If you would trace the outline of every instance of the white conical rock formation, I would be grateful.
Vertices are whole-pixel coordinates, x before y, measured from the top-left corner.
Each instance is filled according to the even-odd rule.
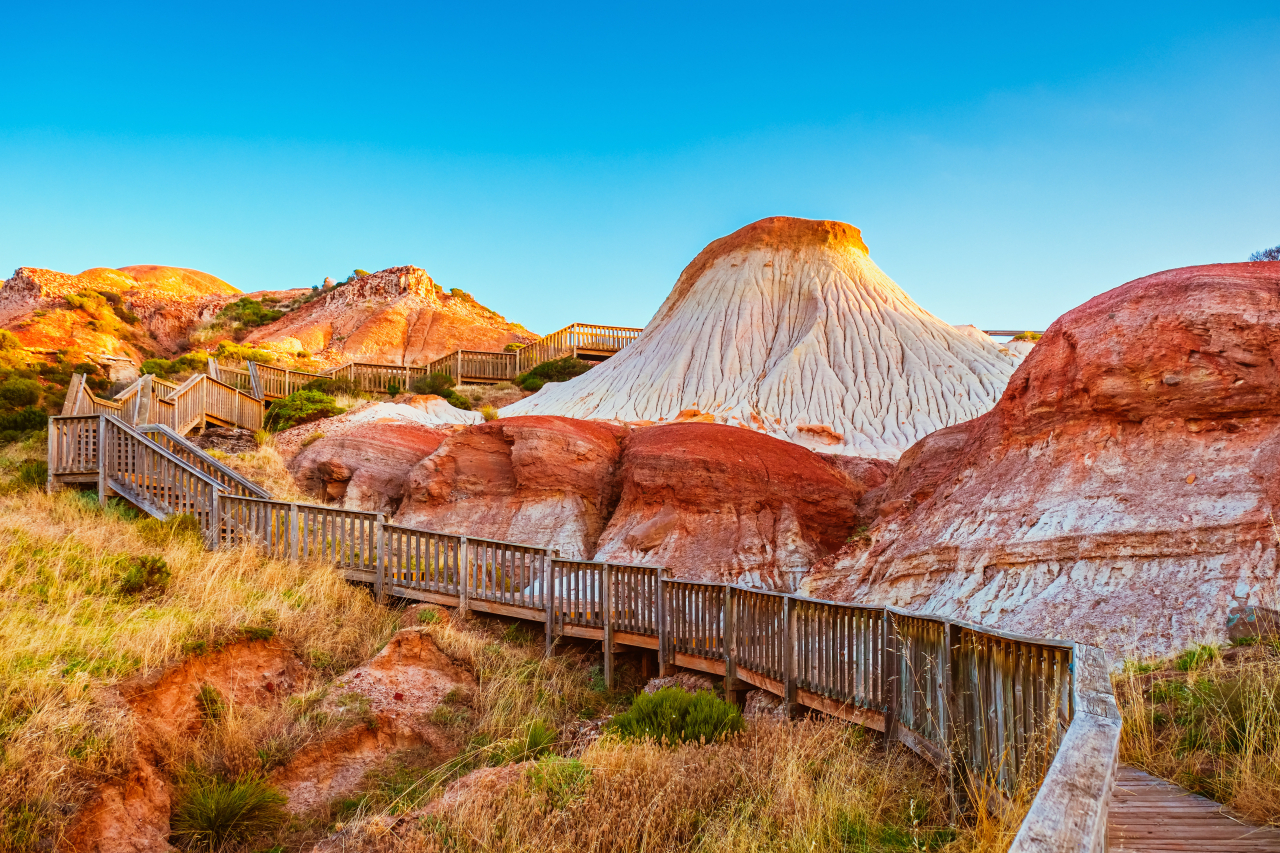
[[[989,339],[985,343],[948,325],[919,307],[871,261],[858,229],[840,222],[774,217],[754,223],[709,245],[683,272],[673,290],[637,340],[608,361],[569,382],[546,385],[539,393],[503,409],[502,415],[558,415],[576,418],[655,422],[697,418],[750,428],[824,452],[892,459],[929,432],[981,415],[995,404],[1020,360]]]

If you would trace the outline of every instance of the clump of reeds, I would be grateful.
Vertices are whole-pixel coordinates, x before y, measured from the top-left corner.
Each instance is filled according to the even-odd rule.
[[[1131,662],[1115,680],[1117,697],[1124,719],[1121,760],[1222,803],[1246,817],[1265,824],[1280,825],[1280,641],[1253,639],[1230,648],[1198,645],[1169,660],[1143,663]]]

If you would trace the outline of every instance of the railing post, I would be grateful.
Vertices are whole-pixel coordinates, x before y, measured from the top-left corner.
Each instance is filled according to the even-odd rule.
[[[61,438],[60,422],[50,418],[48,422],[46,492],[52,495],[55,491],[54,471],[59,469]]]
[[[555,639],[555,625],[558,614],[556,602],[554,575],[554,560],[552,550],[548,548],[544,551],[543,558],[542,584],[543,590],[543,601],[545,612],[545,656],[551,656]]]
[[[213,488],[210,495],[209,521],[210,527],[206,534],[206,546],[208,550],[215,550],[219,547],[221,540],[221,489]]]
[[[100,506],[106,507],[108,498],[107,491],[107,448],[106,429],[107,423],[105,415],[99,415],[97,436],[98,442],[98,493]]]
[[[670,655],[670,623],[667,608],[666,579],[660,571],[657,583],[658,598],[657,609],[658,634],[659,638],[658,657],[658,677],[665,677],[670,671],[669,663]]]
[[[725,698],[735,702],[739,688],[738,680],[736,674],[736,624],[734,606],[733,586],[727,583],[724,588],[723,609],[725,676],[724,686]]]
[[[965,771],[964,729],[963,725],[961,691],[962,664],[960,658],[962,628],[948,620],[944,626],[944,642],[943,667],[940,678],[945,703],[942,707],[945,717],[945,724],[942,728],[942,735],[945,740],[948,770],[948,790],[953,825],[967,807],[967,789],[963,775]]]
[[[461,536],[458,548],[458,578],[459,598],[458,615],[464,619],[468,614],[469,606],[470,568],[468,554],[467,537]]]
[[[884,611],[884,637],[882,666],[883,694],[888,702],[885,717],[885,749],[887,753],[897,739],[896,727],[899,710],[901,689],[899,639],[894,614],[886,607]]]
[[[289,555],[293,561],[299,560],[300,546],[300,536],[298,528],[298,505],[291,502],[289,510],[289,528],[288,543]]]
[[[386,569],[384,559],[385,555],[384,540],[384,513],[377,513],[374,528],[374,533],[376,537],[375,556],[375,597],[378,604],[386,604],[385,577]]]
[[[608,690],[613,688],[614,657],[613,650],[613,597],[612,568],[607,562],[602,565],[602,588],[601,593],[602,605],[604,668],[604,678]]]
[[[784,693],[783,697],[785,714],[788,719],[795,715],[797,708],[797,665],[798,661],[797,634],[797,613],[793,596],[787,594],[783,599],[783,659],[784,663],[783,682]]]

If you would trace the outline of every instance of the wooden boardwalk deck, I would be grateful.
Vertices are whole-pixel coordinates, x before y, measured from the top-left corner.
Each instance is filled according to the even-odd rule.
[[[1280,830],[1255,826],[1233,816],[1217,803],[1127,765],[1120,765],[1108,816],[1108,840],[1111,853],[1242,853],[1259,853],[1263,851],[1280,851]]]

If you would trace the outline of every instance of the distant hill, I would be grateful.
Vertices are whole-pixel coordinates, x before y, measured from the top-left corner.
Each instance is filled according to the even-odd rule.
[[[330,366],[353,360],[383,363],[422,365],[459,348],[500,352],[507,344],[532,342],[539,336],[475,301],[471,295],[459,289],[446,291],[423,270],[411,265],[374,272],[325,290],[280,319],[251,332],[244,342],[285,354],[308,353],[317,361]]]
[[[480,304],[462,290],[444,291],[425,271],[412,266],[392,268],[321,289],[303,288],[247,294],[220,278],[198,270],[160,265],[135,265],[117,269],[98,267],[74,275],[40,268],[22,267],[0,286],[0,328],[10,331],[34,354],[72,363],[96,362],[117,381],[132,378],[143,360],[154,357],[170,358],[193,349],[211,350],[228,337],[275,353],[286,363],[302,357],[307,370],[352,360],[421,364],[460,348],[499,351],[508,344],[534,341],[538,336]],[[260,303],[232,305],[245,299]]]

